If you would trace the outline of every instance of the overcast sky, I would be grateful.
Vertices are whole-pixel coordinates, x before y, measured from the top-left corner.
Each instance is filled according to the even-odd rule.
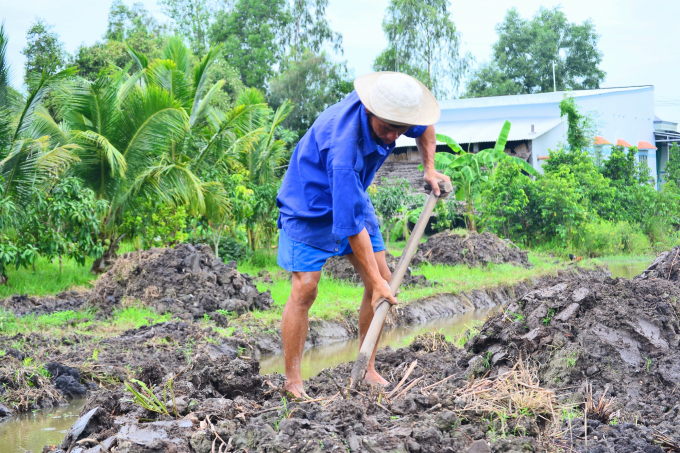
[[[608,74],[602,87],[613,87],[651,84],[655,86],[656,114],[665,120],[680,121],[680,27],[676,24],[680,14],[680,0],[641,1],[637,0],[567,0],[562,2],[549,0],[453,0],[450,9],[453,19],[464,40],[463,49],[471,52],[479,63],[490,59],[491,46],[497,39],[494,26],[502,20],[508,8],[515,6],[524,17],[531,17],[541,6],[548,7],[560,5],[570,21],[579,23],[592,18],[601,37],[599,47],[605,56],[601,68]],[[10,39],[8,52],[13,71],[13,84],[18,87],[21,83],[24,59],[20,52],[25,45],[25,34],[35,17],[44,18],[61,37],[67,51],[71,53],[82,43],[89,45],[102,38],[107,22],[110,0],[0,0],[0,20],[4,20]],[[389,0],[329,0],[328,16],[334,29],[344,35],[344,57],[357,76],[370,72],[373,59],[387,45],[380,26]],[[141,0],[161,21],[167,20],[154,0]]]

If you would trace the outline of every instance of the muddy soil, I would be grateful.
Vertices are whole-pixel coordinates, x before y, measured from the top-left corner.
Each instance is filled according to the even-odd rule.
[[[650,278],[631,281],[621,278],[600,280],[580,276],[553,281],[530,292],[519,300],[507,306],[504,312],[489,319],[481,328],[481,334],[470,341],[468,348],[476,356],[471,362],[491,364],[491,377],[511,367],[521,359],[535,364],[542,384],[552,388],[571,388],[573,393],[564,402],[572,402],[577,410],[584,411],[583,403],[591,394],[596,406],[600,401],[610,407],[588,412],[588,436],[599,436],[586,447],[584,441],[585,422],[581,417],[579,432],[574,431],[572,446],[578,451],[662,451],[657,447],[642,448],[646,444],[653,444],[659,431],[680,444],[680,415],[678,401],[680,382],[680,320],[680,287],[672,281]]]
[[[148,325],[129,330],[118,336],[100,339],[95,331],[92,335],[75,334],[58,337],[44,335],[40,333],[20,334],[9,337],[0,337],[0,350],[5,352],[0,363],[0,395],[6,403],[4,409],[0,408],[0,417],[42,408],[63,405],[67,398],[79,397],[88,392],[96,392],[106,388],[117,387],[123,382],[132,378],[141,380],[149,385],[157,385],[169,374],[173,373],[190,363],[197,354],[203,354],[216,359],[221,357],[236,358],[239,354],[257,356],[258,352],[239,332],[227,338],[195,322],[174,321]],[[43,368],[49,372],[48,378],[38,364],[44,362]]]
[[[344,257],[336,257],[328,259],[322,269],[334,278],[349,281],[358,284],[362,283],[361,277],[352,264]],[[402,286],[432,286],[437,283],[429,281],[422,275],[413,275],[411,272],[411,266],[407,270],[402,282]],[[395,257],[386,251],[385,256],[388,267],[394,273],[399,258]]]
[[[410,347],[394,351],[388,348],[379,352],[376,362],[379,371],[396,383],[405,375],[411,363],[418,362],[405,383],[416,382],[410,389],[404,384],[394,396],[378,398],[377,389],[361,386],[348,394],[346,388],[351,364],[344,364],[309,381],[307,387],[311,402],[295,402],[283,398],[281,376],[259,376],[257,362],[238,359],[199,357],[176,377],[173,384],[174,402],[170,404],[171,416],[151,412],[129,401],[129,396],[121,390],[101,392],[90,399],[83,410],[77,428],[70,430],[60,447],[46,447],[44,451],[67,451],[82,453],[74,442],[85,437],[96,439],[119,453],[130,452],[186,451],[201,453],[224,451],[253,452],[319,452],[324,451],[381,452],[466,452],[477,439],[486,449],[472,451],[514,452],[537,451],[538,426],[528,419],[512,422],[504,439],[488,437],[494,426],[475,414],[462,415],[452,393],[469,385],[463,376],[467,366],[467,355],[436,338],[426,339]],[[447,381],[436,384],[448,376]]]
[[[660,279],[680,282],[680,245],[670,250],[662,252],[646,270],[636,278],[641,280],[650,279]]]
[[[462,235],[447,230],[429,237],[425,243],[420,244],[412,262],[414,266],[427,262],[432,264],[457,265],[467,265],[471,267],[485,266],[491,263],[499,264],[504,263],[510,263],[518,266],[531,267],[528,258],[528,252],[520,250],[515,245],[501,239],[494,234],[487,232],[480,234],[472,232]]]
[[[95,318],[101,319],[109,316],[115,308],[139,301],[155,310],[158,314],[170,313],[175,317],[185,320],[200,319],[206,314],[226,327],[228,319],[216,310],[223,310],[239,314],[255,309],[265,310],[270,308],[273,301],[269,291],[259,292],[251,276],[238,272],[235,261],[227,264],[216,258],[209,246],[202,245],[179,244],[175,248],[151,249],[146,251],[126,253],[117,258],[112,267],[98,279],[93,290],[63,292],[54,296],[37,297],[17,294],[0,302],[0,307],[8,309],[19,315],[32,314],[39,315],[68,310],[76,310],[88,307],[96,309]]]
[[[154,249],[139,252],[127,253],[118,258],[111,269],[99,278],[88,300],[94,305],[107,307],[113,304],[118,304],[123,300],[139,300],[152,307],[160,314],[168,312],[182,319],[200,319],[206,314],[215,315],[219,309],[241,314],[254,308],[265,310],[271,306],[272,300],[270,292],[260,293],[250,277],[237,271],[235,262],[224,264],[220,259],[216,259],[210,247],[203,245],[180,244],[174,248]]]

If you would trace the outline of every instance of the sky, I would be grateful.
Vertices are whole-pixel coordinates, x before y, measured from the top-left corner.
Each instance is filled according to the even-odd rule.
[[[655,85],[655,114],[665,120],[680,122],[680,29],[677,25],[677,19],[680,15],[680,0],[659,0],[651,2],[636,0],[565,0],[561,2],[550,0],[452,0],[449,10],[463,41],[462,50],[471,52],[477,63],[488,61],[491,55],[491,47],[497,38],[494,26],[502,21],[508,8],[515,6],[523,17],[530,18],[541,6],[549,8],[560,5],[569,21],[579,23],[592,18],[600,37],[599,46],[604,55],[601,68],[608,74],[601,87]],[[10,40],[8,54],[13,73],[13,85],[19,89],[22,80],[24,58],[20,51],[26,45],[25,34],[35,17],[44,18],[60,36],[68,52],[72,53],[81,44],[90,45],[101,38],[106,28],[110,0],[0,0],[0,20],[4,20]],[[344,35],[344,55],[337,57],[344,59],[357,76],[370,72],[373,60],[387,45],[380,25],[390,0],[329,0],[327,14],[333,28]],[[155,0],[140,0],[160,21],[168,21]]]

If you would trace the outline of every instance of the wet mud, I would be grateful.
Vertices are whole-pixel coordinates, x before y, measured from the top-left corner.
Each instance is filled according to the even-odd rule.
[[[425,243],[420,244],[412,262],[414,266],[424,263],[452,265],[466,265],[470,267],[482,267],[492,263],[499,264],[506,263],[526,267],[531,267],[528,258],[528,252],[522,250],[510,242],[501,239],[494,234],[487,232],[481,234],[470,232],[461,235],[448,230],[428,237]]]
[[[659,279],[680,282],[680,245],[668,251],[662,252],[647,269],[635,278],[642,280],[651,279]]]

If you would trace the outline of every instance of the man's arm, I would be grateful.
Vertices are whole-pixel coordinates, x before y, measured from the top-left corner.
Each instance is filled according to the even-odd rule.
[[[373,287],[372,305],[375,312],[377,301],[384,297],[391,304],[397,304],[396,298],[392,294],[388,282],[381,276],[375,257],[370,237],[365,227],[361,232],[348,238],[353,253],[361,265],[367,272]]]
[[[424,175],[424,181],[430,185],[433,188],[435,195],[440,196],[440,191],[438,187],[438,181],[450,182],[450,178],[436,171],[434,165],[434,158],[436,151],[436,135],[434,126],[430,125],[420,137],[416,138],[417,147],[423,161]]]

